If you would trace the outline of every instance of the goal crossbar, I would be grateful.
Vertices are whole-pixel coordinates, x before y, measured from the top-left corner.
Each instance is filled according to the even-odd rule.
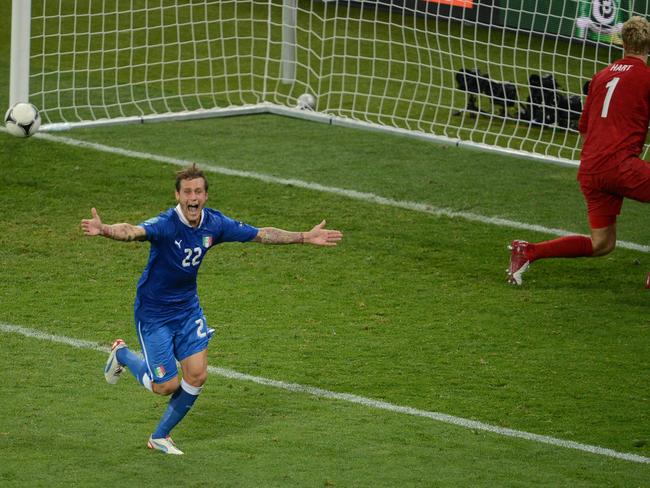
[[[608,19],[594,10],[598,1],[556,2],[477,0],[366,0],[362,1],[246,0],[13,0],[10,101],[31,101],[41,110],[42,130],[61,130],[84,126],[178,120],[272,112],[342,126],[384,131],[442,143],[506,153],[575,166],[580,151],[577,125],[584,96],[583,83],[622,52],[618,32],[624,19],[646,8],[632,1],[612,0]],[[315,111],[296,110],[297,99],[306,92],[315,96]]]

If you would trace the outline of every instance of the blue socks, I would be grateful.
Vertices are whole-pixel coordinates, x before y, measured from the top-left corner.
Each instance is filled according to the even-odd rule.
[[[152,436],[155,439],[164,438],[168,436],[170,432],[184,417],[193,405],[201,391],[203,387],[196,387],[189,384],[183,379],[181,379],[181,387],[172,395],[168,406]]]
[[[169,402],[168,406],[152,436],[155,439],[167,437],[172,429],[180,422],[191,408],[201,392],[202,387],[194,387],[181,378],[181,384],[177,391],[173,393]],[[139,383],[152,392],[152,384],[145,361],[125,346],[116,352],[117,361],[128,368]]]
[[[151,379],[149,375],[145,361],[126,347],[123,347],[116,352],[117,361],[121,364],[126,366],[140,384],[152,392]]]

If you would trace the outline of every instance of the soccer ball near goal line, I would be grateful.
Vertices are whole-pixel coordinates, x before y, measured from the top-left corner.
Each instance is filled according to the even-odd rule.
[[[28,137],[34,134],[40,126],[41,121],[38,110],[35,106],[29,103],[19,102],[14,105],[6,112],[5,119],[5,125],[9,133],[18,137]]]
[[[315,110],[316,104],[316,99],[312,94],[308,93],[304,93],[298,97],[296,106],[301,110]]]

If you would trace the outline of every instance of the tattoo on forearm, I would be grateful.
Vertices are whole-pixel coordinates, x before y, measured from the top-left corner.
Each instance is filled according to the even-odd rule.
[[[109,238],[116,240],[125,241],[129,242],[135,240],[137,236],[135,227],[129,224],[123,223],[124,224],[102,225],[102,235]]]
[[[113,229],[111,225],[103,224],[101,227],[101,234],[105,237],[109,238],[113,238]]]
[[[133,229],[131,225],[126,224],[124,224],[121,226],[124,233],[124,240],[129,242],[134,240],[135,238],[135,234]]]
[[[259,234],[259,242],[266,244],[285,244],[304,243],[304,234],[301,232],[292,232],[270,227],[260,229]]]

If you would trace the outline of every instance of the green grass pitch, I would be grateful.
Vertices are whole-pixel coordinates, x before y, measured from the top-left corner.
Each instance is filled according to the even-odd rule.
[[[429,214],[250,177],[210,173],[210,205],[249,223],[303,230],[323,219],[346,234],[337,249],[229,244],[213,249],[199,273],[199,291],[209,323],[218,330],[209,352],[210,365],[256,376],[356,396],[650,458],[650,345],[649,292],[642,287],[650,262],[649,254],[620,248],[604,259],[535,262],[520,289],[506,285],[507,243],[514,238],[547,239],[551,234]],[[146,262],[148,245],[82,237],[78,224],[95,205],[106,222],[140,222],[173,204],[173,165],[35,138],[22,141],[0,132],[0,369],[0,486],[144,486],[154,483],[182,486],[265,487],[648,486],[650,465],[447,424],[434,420],[211,374],[198,404],[173,433],[185,456],[174,459],[146,449],[146,441],[167,402],[140,389],[129,375],[113,388],[102,379],[105,352],[9,332],[10,325],[107,347],[117,335],[134,344],[132,304],[136,281]],[[268,115],[75,131],[61,135],[80,140],[285,179],[289,178],[477,215],[586,233],[585,210],[573,169]],[[620,239],[648,246],[647,206],[627,201],[620,220]],[[0,15],[0,85],[8,86],[8,17]],[[7,92],[1,91],[0,105],[7,105]]]

